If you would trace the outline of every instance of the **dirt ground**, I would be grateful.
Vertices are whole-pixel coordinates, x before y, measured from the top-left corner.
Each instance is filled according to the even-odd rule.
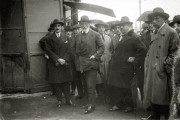
[[[59,109],[57,106],[57,102],[56,97],[49,92],[44,92],[46,93],[30,94],[1,94],[0,98],[0,109],[1,113],[0,115],[2,120],[54,120],[69,120],[73,119],[80,120],[105,120],[103,119],[110,120],[124,120],[129,119],[138,120],[142,117],[147,116],[144,112],[136,111],[129,113],[125,113],[122,111],[109,112],[108,109],[111,107],[107,104],[103,103],[103,101],[101,97],[97,98],[96,101],[96,107],[95,111],[89,114],[84,114],[84,110],[81,106],[85,104],[86,99],[75,100],[73,96],[72,97],[73,102],[77,105],[71,106],[64,104]]]

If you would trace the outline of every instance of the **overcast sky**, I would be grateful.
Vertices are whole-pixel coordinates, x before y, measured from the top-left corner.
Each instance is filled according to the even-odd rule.
[[[111,17],[104,15],[96,13],[89,12],[83,11],[79,12],[79,17],[80,17],[85,14],[89,16],[91,20],[92,19],[100,19],[105,21],[106,22],[114,20],[120,20],[122,16],[128,16],[132,22],[136,22],[137,18],[138,18],[140,13],[139,10],[139,0],[82,0],[82,2],[94,4],[106,7],[113,9],[114,12],[116,16],[116,18]],[[170,15],[170,20],[172,20],[174,16],[175,15],[180,14],[180,0],[141,0],[141,9],[142,13],[145,11],[153,10],[153,8],[158,7],[160,7],[164,9],[164,11]]]

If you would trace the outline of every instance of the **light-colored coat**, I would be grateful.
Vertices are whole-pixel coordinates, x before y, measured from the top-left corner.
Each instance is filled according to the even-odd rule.
[[[101,37],[105,47],[104,52],[101,57],[100,63],[99,64],[99,68],[100,76],[98,75],[97,83],[99,83],[99,84],[103,82],[102,79],[105,80],[107,80],[108,73],[109,67],[109,62],[111,58],[111,54],[110,49],[111,40],[109,36],[104,34],[102,39],[102,35]]]
[[[143,103],[145,108],[149,107],[150,103],[152,103],[162,105],[169,105],[170,101],[170,89],[169,82],[170,82],[169,78],[170,78],[168,73],[167,70],[166,68],[165,70],[165,65],[170,59],[174,59],[174,57],[176,54],[179,47],[179,39],[177,34],[175,30],[171,28],[166,24],[157,32],[159,33],[155,34],[152,34],[151,38],[151,42],[149,48],[149,50],[146,56],[145,61],[145,67],[144,65],[145,70],[144,89],[144,96]]]

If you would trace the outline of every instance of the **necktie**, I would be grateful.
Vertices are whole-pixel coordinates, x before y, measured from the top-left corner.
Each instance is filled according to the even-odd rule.
[[[103,40],[105,40],[103,34],[101,34]]]

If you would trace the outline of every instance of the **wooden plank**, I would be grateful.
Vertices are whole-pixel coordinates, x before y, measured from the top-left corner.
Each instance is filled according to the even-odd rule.
[[[27,11],[26,16],[28,20],[28,32],[47,32],[47,30],[49,26],[49,25],[52,21],[52,20],[56,18],[60,19],[60,13],[59,0],[26,0],[26,7]]]
[[[39,52],[43,53],[43,52],[39,45],[39,40],[46,35],[46,32],[42,33],[40,32],[36,32],[34,33],[29,33],[28,35],[30,40],[29,45],[30,54],[31,53],[35,53]]]
[[[47,86],[49,84],[48,81],[48,76],[47,76],[48,74],[47,69],[48,71],[47,66],[47,60],[43,57],[45,56],[32,56],[31,59],[31,79],[33,82],[33,88],[40,86],[39,87]]]
[[[19,89],[23,90],[24,88],[24,61],[22,55],[21,57],[15,56],[11,56],[9,57],[5,57],[1,58],[3,59],[3,89],[6,90],[21,90]]]

